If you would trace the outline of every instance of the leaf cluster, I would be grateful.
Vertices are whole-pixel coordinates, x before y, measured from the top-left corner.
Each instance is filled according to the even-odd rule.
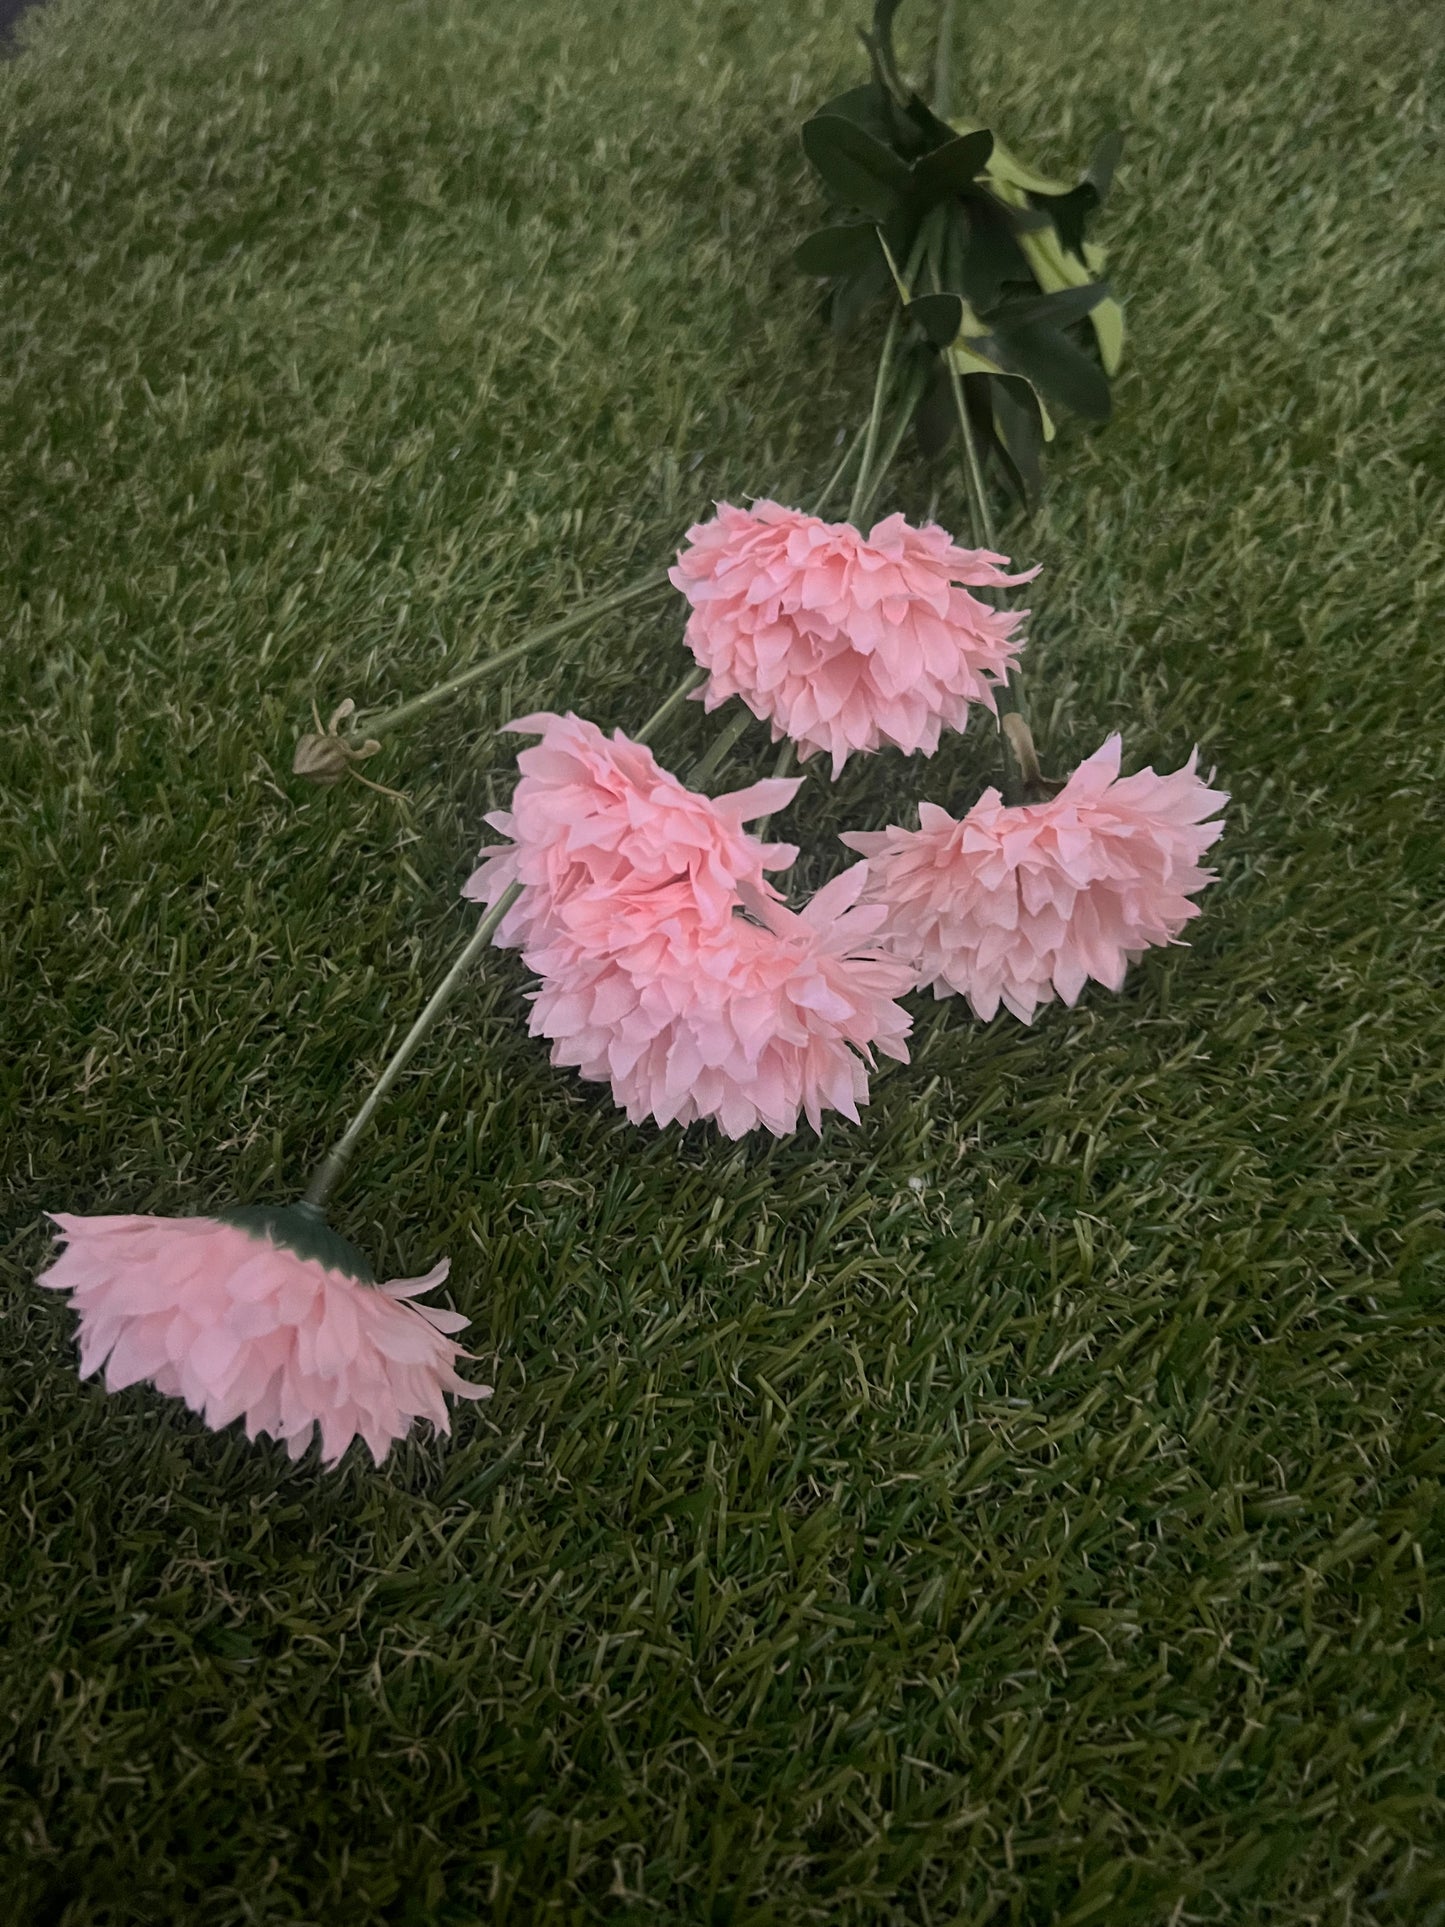
[[[1072,184],[1044,176],[1017,160],[986,128],[943,118],[900,78],[891,29],[900,0],[876,0],[872,29],[861,34],[872,64],[871,79],[828,102],[802,128],[803,146],[831,202],[831,220],[801,243],[794,258],[801,271],[829,280],[832,326],[845,333],[876,303],[891,296],[902,302],[910,322],[913,351],[923,370],[915,427],[924,453],[938,453],[954,433],[959,396],[1006,484],[1026,503],[1039,492],[1041,447],[1054,436],[1053,409],[1065,409],[1098,424],[1111,414],[1110,378],[1119,367],[1123,343],[1123,314],[1102,278],[1103,251],[1084,237],[1087,223],[1106,197],[1122,144],[1117,130],[1103,137],[1083,174]]]

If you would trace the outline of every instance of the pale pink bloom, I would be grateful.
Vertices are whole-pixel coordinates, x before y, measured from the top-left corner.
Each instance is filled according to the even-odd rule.
[[[930,802],[919,804],[920,829],[846,834],[842,840],[869,859],[865,899],[887,905],[886,941],[939,996],[959,992],[985,1021],[1003,1004],[1026,1023],[1055,994],[1072,1006],[1090,978],[1117,992],[1128,968],[1148,947],[1172,942],[1199,909],[1189,898],[1215,878],[1198,861],[1223,831],[1222,822],[1208,820],[1229,798],[1196,775],[1197,750],[1183,769],[1161,777],[1150,768],[1120,779],[1121,738],[1116,734],[1073,772],[1060,794],[1043,803],[1007,808],[991,787],[960,822]]]
[[[702,696],[709,711],[737,694],[755,715],[771,723],[774,740],[790,737],[803,761],[818,750],[830,754],[835,778],[851,753],[887,745],[932,755],[944,729],[963,730],[971,702],[995,709],[994,686],[1005,681],[1020,646],[1012,637],[1027,612],[1003,612],[968,594],[966,585],[1000,587],[1027,581],[1038,571],[1005,575],[1005,556],[960,548],[937,524],[915,529],[898,513],[878,522],[866,537],[848,523],[835,524],[764,499],[746,512],[723,502],[712,520],[693,527],[669,577],[692,605],[685,640],[710,677]]]
[[[147,1380],[161,1393],[178,1397],[216,1431],[243,1416],[248,1439],[264,1433],[286,1442],[291,1459],[300,1457],[318,1427],[324,1464],[335,1464],[355,1436],[363,1437],[377,1464],[420,1416],[449,1432],[447,1397],[481,1399],[491,1390],[459,1378],[454,1362],[467,1356],[449,1337],[469,1322],[454,1312],[406,1302],[442,1283],[448,1271],[446,1259],[423,1279],[373,1285],[296,1251],[278,1238],[217,1219],[52,1214],[66,1247],[36,1282],[70,1293],[69,1305],[79,1314],[80,1376],[104,1369],[110,1393]],[[347,1252],[344,1242],[327,1233],[331,1247]]]
[[[780,809],[793,799],[801,779],[769,779],[713,799],[692,791],[658,765],[650,750],[618,732],[609,740],[596,725],[575,716],[542,713],[521,718],[508,727],[543,738],[518,756],[520,776],[508,811],[490,814],[486,821],[511,839],[507,847],[481,851],[482,862],[463,888],[464,895],[492,906],[514,881],[524,889],[499,928],[497,943],[526,950],[558,940],[573,919],[589,920],[600,902],[618,928],[627,924],[636,936],[676,910],[718,921],[727,917],[741,885],[775,898],[764,872],[787,868],[798,853],[792,844],[763,844],[743,830],[744,822]]]
[[[589,946],[565,943],[527,957],[544,979],[532,1005],[531,1032],[553,1040],[552,1062],[575,1067],[587,1079],[607,1082],[634,1123],[650,1117],[660,1124],[710,1119],[733,1140],[761,1125],[780,1137],[796,1129],[800,1111],[818,1131],[824,1111],[837,1110],[856,1123],[876,1051],[905,1062],[911,1018],[894,1000],[912,987],[912,970],[879,949],[878,933],[887,913],[882,907],[855,907],[866,869],[861,863],[819,891],[800,914],[746,886],[741,893],[747,908],[716,924],[681,915],[655,927],[643,941],[615,943],[601,913]]]

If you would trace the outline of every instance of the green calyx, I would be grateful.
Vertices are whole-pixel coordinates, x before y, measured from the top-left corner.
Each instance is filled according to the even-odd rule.
[[[285,1247],[305,1262],[314,1262],[368,1285],[377,1282],[369,1264],[356,1247],[333,1230],[318,1207],[305,1202],[284,1206],[240,1206],[214,1214],[218,1221],[236,1226],[252,1238]]]

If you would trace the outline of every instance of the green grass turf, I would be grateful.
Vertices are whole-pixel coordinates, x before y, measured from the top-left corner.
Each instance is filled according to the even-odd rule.
[[[0,682],[5,1164],[0,1869],[16,1923],[340,1923],[1428,1923],[1445,1921],[1442,1429],[1442,533],[1440,28],[1427,7],[1220,0],[969,6],[960,22],[958,94],[1040,163],[1070,167],[1116,118],[1131,140],[1104,231],[1133,332],[1113,426],[1063,437],[1045,510],[1009,544],[1048,567],[1033,592],[1032,705],[1057,766],[1123,726],[1131,761],[1173,768],[1197,739],[1236,799],[1196,940],[1028,1029],[919,1000],[916,1065],[880,1075],[865,1123],[775,1145],[631,1128],[524,1036],[519,968],[502,958],[459,1004],[363,1152],[335,1216],[390,1275],[447,1251],[497,1396],[373,1470],[294,1467],[139,1389],[112,1400],[76,1380],[70,1314],[29,1283],[47,1250],[42,1209],[193,1211],[296,1186],[470,924],[455,893],[512,766],[500,719],[548,703],[634,726],[682,668],[676,606],[625,619],[398,736],[370,768],[412,802],[297,786],[288,759],[311,700],[394,701],[663,557],[715,495],[807,495],[866,397],[867,352],[832,347],[786,257],[815,214],[795,135],[804,109],[860,75],[851,4],[587,0],[52,0],[0,73]],[[982,730],[923,770],[880,758],[808,787],[781,828],[876,824],[918,792],[966,804],[986,768]],[[765,765],[760,729],[722,772],[733,783]],[[662,745],[682,761],[708,736],[694,713]],[[895,499],[924,508],[934,479],[911,467]]]

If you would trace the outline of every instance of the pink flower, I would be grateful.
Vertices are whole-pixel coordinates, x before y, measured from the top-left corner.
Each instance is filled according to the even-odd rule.
[[[831,524],[765,499],[748,512],[722,503],[714,520],[693,527],[670,577],[693,607],[685,637],[699,664],[711,673],[703,698],[709,711],[737,694],[755,715],[772,723],[774,740],[791,737],[802,761],[818,749],[831,754],[835,779],[851,753],[887,745],[932,755],[945,728],[963,730],[971,702],[994,708],[993,686],[1005,681],[1019,646],[1012,637],[1025,613],[996,610],[966,592],[964,585],[1008,586],[1037,574],[1004,575],[1002,555],[962,549],[936,524],[916,529],[897,513],[876,524],[867,538],[847,523]]]
[[[235,1213],[238,1219],[52,1215],[66,1247],[37,1283],[70,1293],[70,1307],[78,1312],[81,1377],[104,1367],[110,1393],[143,1381],[183,1401],[217,1431],[244,1414],[247,1437],[264,1433],[286,1441],[290,1458],[298,1459],[319,1427],[325,1465],[335,1465],[355,1436],[363,1437],[377,1464],[420,1416],[449,1431],[446,1395],[477,1400],[491,1389],[461,1380],[453,1364],[466,1355],[447,1337],[469,1322],[455,1312],[407,1303],[446,1278],[446,1259],[423,1279],[374,1285],[351,1273],[365,1263],[309,1206]]]
[[[1010,809],[991,788],[960,822],[926,801],[919,806],[920,829],[848,834],[841,839],[869,859],[866,899],[887,905],[889,947],[915,965],[920,984],[932,984],[936,996],[963,993],[980,1019],[991,1019],[1001,1002],[1026,1023],[1055,994],[1072,1006],[1090,977],[1117,992],[1128,968],[1150,946],[1172,942],[1198,909],[1189,897],[1215,878],[1198,860],[1223,831],[1222,822],[1206,820],[1229,799],[1196,776],[1197,750],[1182,770],[1161,777],[1149,769],[1120,779],[1121,738],[1116,734],[1074,772],[1060,793],[1047,802]]]
[[[541,731],[543,743],[522,753],[511,810],[487,819],[514,842],[484,855],[464,893],[492,905],[514,880],[524,885],[496,940],[517,946],[542,983],[533,998],[531,1033],[552,1041],[552,1062],[608,1084],[634,1121],[714,1121],[732,1138],[762,1124],[780,1135],[795,1130],[801,1110],[818,1129],[825,1109],[837,1109],[854,1119],[867,1094],[873,1048],[904,1059],[910,1019],[892,1000],[910,985],[910,972],[876,942],[885,911],[855,907],[865,865],[821,891],[800,916],[788,910],[765,873],[792,863],[794,847],[759,843],[741,824],[792,801],[799,779],[764,781],[716,800],[699,795],[659,768],[648,750],[576,718],[545,715],[512,726]]]
[[[531,1032],[553,1040],[553,1064],[574,1066],[587,1079],[607,1082],[634,1123],[650,1116],[660,1125],[710,1119],[732,1140],[761,1125],[780,1137],[796,1129],[801,1111],[817,1131],[830,1108],[857,1122],[875,1050],[905,1062],[911,1018],[894,1000],[913,986],[912,970],[880,950],[877,935],[887,911],[855,906],[867,868],[860,863],[818,892],[800,915],[749,887],[742,891],[748,912],[714,923],[683,914],[656,928],[640,943],[610,931],[602,911],[584,943],[562,944],[527,958],[544,979],[533,1005]]]
[[[513,840],[508,848],[481,851],[482,861],[462,893],[492,906],[514,881],[525,887],[497,932],[499,945],[529,950],[562,937],[573,919],[592,919],[597,903],[606,904],[609,919],[638,935],[679,910],[716,921],[727,918],[741,884],[776,898],[763,872],[787,868],[798,854],[794,845],[761,843],[743,831],[744,821],[779,810],[792,800],[801,779],[771,779],[714,799],[691,791],[657,763],[650,750],[618,732],[609,740],[593,722],[545,713],[521,718],[508,727],[543,738],[517,758],[521,774],[509,811],[488,815],[487,822]]]

